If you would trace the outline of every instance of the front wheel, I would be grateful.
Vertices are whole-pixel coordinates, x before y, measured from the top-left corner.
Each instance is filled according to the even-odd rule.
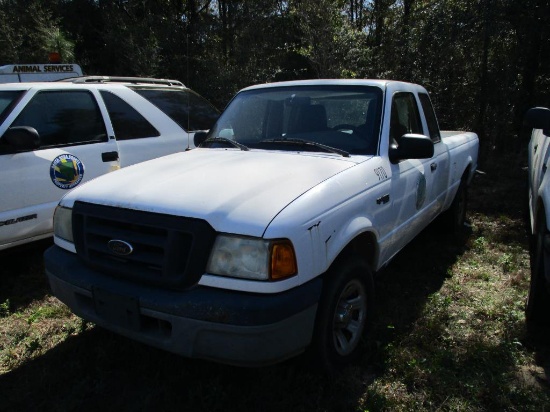
[[[357,358],[360,353],[362,340],[366,337],[367,332],[372,321],[373,297],[373,288],[372,277],[369,266],[359,257],[352,256],[337,263],[327,272],[317,315],[313,344],[314,358],[326,370],[336,369],[350,363]]]
[[[545,239],[548,235],[544,214],[542,214],[537,222],[537,228],[533,245],[531,267],[531,276],[525,311],[527,326],[530,333],[538,334],[541,328],[550,326],[550,297],[546,288],[545,271],[549,270],[550,262],[550,257],[546,252],[544,246]]]

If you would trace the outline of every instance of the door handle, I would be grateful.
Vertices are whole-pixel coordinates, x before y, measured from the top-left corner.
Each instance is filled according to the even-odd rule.
[[[390,199],[390,195],[388,194],[385,195],[379,198],[377,198],[376,202],[378,205],[383,204],[384,204],[388,203]]]
[[[113,151],[111,152],[106,152],[102,153],[101,158],[102,156],[102,161],[105,162],[117,161],[119,158],[118,152],[117,151]]]
[[[431,171],[433,172],[437,169],[438,165],[436,163],[432,163],[430,166]]]

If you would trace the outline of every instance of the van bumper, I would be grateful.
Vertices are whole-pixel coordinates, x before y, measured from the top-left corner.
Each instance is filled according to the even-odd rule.
[[[91,269],[83,264],[76,255],[54,245],[44,254],[46,271],[53,294],[69,307],[77,315],[109,330],[136,340],[186,357],[207,359],[242,366],[260,366],[279,362],[303,352],[311,342],[317,307],[323,280],[317,278],[299,287],[277,294],[257,294],[200,286],[185,290],[163,289],[112,277]]]

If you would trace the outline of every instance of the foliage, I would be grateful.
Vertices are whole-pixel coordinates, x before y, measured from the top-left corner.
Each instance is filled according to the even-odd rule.
[[[238,89],[255,83],[308,78],[383,78],[417,82],[426,86],[432,94],[442,128],[474,130],[481,136],[483,161],[492,151],[514,153],[525,144],[525,136],[529,131],[522,128],[522,116],[533,105],[550,106],[550,0],[189,0],[185,1],[155,0],[98,1],[94,0],[0,0],[0,64],[45,62],[49,51],[58,48],[65,62],[74,59],[88,74],[154,76],[180,79],[222,108]]]

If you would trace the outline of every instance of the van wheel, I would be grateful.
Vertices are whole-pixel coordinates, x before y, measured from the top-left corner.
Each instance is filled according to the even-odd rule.
[[[360,353],[363,339],[366,335],[372,321],[373,295],[372,275],[369,267],[360,257],[352,256],[338,262],[327,272],[319,305],[314,333],[313,344],[314,357],[318,365],[327,370],[337,369],[355,360]]]
[[[531,333],[539,333],[541,327],[546,327],[550,325],[550,297],[546,288],[545,271],[549,270],[550,258],[544,249],[544,238],[549,235],[546,226],[546,220],[543,213],[537,222],[537,229],[533,245],[531,267],[531,276],[529,289],[526,303],[525,312],[528,331]]]

